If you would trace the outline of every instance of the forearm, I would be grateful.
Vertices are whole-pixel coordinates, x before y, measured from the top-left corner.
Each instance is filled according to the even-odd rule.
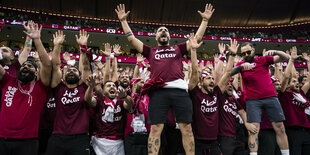
[[[224,72],[229,73],[231,74],[232,72],[233,67],[234,63],[234,59],[235,57],[230,55],[228,61],[228,63],[227,64]]]
[[[95,85],[94,91],[95,89],[95,93],[97,97],[102,98],[104,97],[102,87],[101,89],[101,85],[97,85],[96,87]]]
[[[140,65],[136,64],[134,69],[133,78],[138,78],[139,76],[139,66]]]
[[[276,55],[278,55],[279,56],[281,60],[279,61],[288,61],[290,58],[290,56],[284,52],[282,51],[276,51]]]
[[[81,52],[81,57],[80,61],[81,59],[82,69],[82,79],[84,82],[86,78],[90,75],[91,75],[91,69],[89,60],[85,52]]]
[[[231,76],[235,76],[234,75],[241,72],[242,68],[241,64],[240,66],[234,67],[231,72]]]
[[[89,86],[85,93],[85,100],[90,107],[95,107],[96,105],[96,101],[94,97],[93,96],[93,92],[94,88],[90,86]]]
[[[115,56],[112,63],[112,71],[113,69],[112,74],[112,81],[114,82],[118,80],[118,73],[117,75],[118,70],[117,65],[118,67],[117,59]]]
[[[195,35],[196,35],[198,41],[202,40],[202,38],[204,34],[208,24],[208,20],[207,19],[203,19]]]
[[[52,61],[53,67],[56,67],[61,65],[60,54],[61,49],[61,45],[54,45],[54,48],[52,54]]]
[[[127,20],[123,20],[122,22],[121,20],[121,24],[124,32],[127,37],[127,38],[129,41],[134,38],[135,38],[130,27],[129,26]]]
[[[110,65],[111,63],[109,58],[107,59],[106,59],[104,71],[104,75],[103,82],[104,83],[110,79]]]
[[[45,62],[43,63],[42,64],[42,68],[44,67],[46,70],[47,68],[51,69],[51,62],[47,53],[40,39],[34,39],[35,46],[36,46],[39,57],[41,62]]]
[[[192,69],[192,76],[194,74],[198,74],[198,63],[197,58],[196,49],[191,49],[191,55]]]
[[[20,64],[23,64],[27,59],[32,47],[32,39],[30,37],[26,36],[26,39],[23,50],[19,55],[18,59]]]
[[[133,104],[133,100],[128,94],[124,99],[125,103],[126,101],[125,109],[130,110],[132,108]]]

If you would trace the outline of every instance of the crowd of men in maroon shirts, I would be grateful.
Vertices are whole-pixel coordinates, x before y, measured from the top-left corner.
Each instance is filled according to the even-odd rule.
[[[309,63],[310,59],[307,54],[297,55],[297,47],[292,47],[288,53],[272,50],[264,51],[264,56],[255,57],[255,48],[249,41],[240,45],[241,57],[237,56],[239,45],[234,39],[227,45],[219,44],[220,55],[215,55],[215,65],[198,63],[196,52],[202,43],[201,39],[214,10],[212,5],[206,4],[204,12],[198,11],[202,18],[201,25],[195,34],[190,34],[187,42],[176,45],[169,45],[170,38],[168,29],[164,27],[159,27],[156,34],[157,47],[151,47],[144,44],[133,35],[126,20],[129,13],[125,11],[125,7],[122,3],[115,10],[129,42],[138,50],[137,63],[132,73],[126,71],[118,72],[117,56],[121,46],[106,43],[104,51],[106,62],[92,62],[92,55],[87,47],[89,35],[86,31],[81,31],[76,36],[76,40],[80,47],[80,56],[78,64],[70,60],[64,63],[60,58],[60,51],[66,36],[62,31],[57,31],[53,36],[54,50],[48,54],[41,42],[41,27],[30,20],[25,26],[26,39],[24,48],[16,59],[10,47],[0,47],[0,84],[1,88],[0,129],[0,152],[5,155],[34,154],[62,155],[71,154],[77,155],[92,154],[103,155],[142,154],[184,154],[209,155],[258,154],[265,155],[282,154],[303,155],[310,154],[310,123],[309,119],[310,77],[309,73],[300,76],[293,65],[295,60],[302,58]],[[32,60],[28,58],[32,45],[33,41],[38,52]],[[182,56],[188,52],[191,56],[191,63],[182,63]],[[289,61],[284,73],[278,62]],[[271,64],[275,64],[273,77],[270,74]],[[145,58],[149,60],[149,65],[144,62]]]

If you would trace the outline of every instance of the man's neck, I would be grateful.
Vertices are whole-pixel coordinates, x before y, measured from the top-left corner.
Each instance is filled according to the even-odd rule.
[[[68,88],[74,88],[78,87],[79,83],[80,82],[73,84],[68,84],[66,81],[65,84]]]

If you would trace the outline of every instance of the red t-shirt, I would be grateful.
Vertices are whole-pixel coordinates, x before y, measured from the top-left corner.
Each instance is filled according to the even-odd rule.
[[[104,138],[115,140],[118,139],[124,139],[124,133],[126,122],[126,114],[127,112],[123,105],[124,102],[125,101],[119,98],[116,98],[114,109],[114,121],[112,122],[107,122],[104,118],[105,112],[109,105],[105,104],[104,98],[96,98],[97,100],[97,105],[94,109],[96,113],[96,128],[94,133],[93,134],[94,136]]]
[[[284,114],[286,119],[284,122],[286,126],[299,126],[303,127],[310,128],[310,122],[306,114],[305,113],[305,105],[296,98],[296,94],[299,94],[306,99],[304,92],[301,89],[300,93],[294,92],[290,90],[286,90],[283,94],[281,91],[278,95],[278,97],[282,106]]]
[[[148,59],[150,63],[151,69],[151,79],[158,77],[162,78],[164,82],[172,81],[175,80],[180,79],[184,79],[184,75],[182,71],[183,70],[182,57],[184,55],[187,53],[186,47],[186,43],[185,42],[180,44],[172,46],[164,46],[152,47],[145,45],[143,45],[143,50],[142,55]]]
[[[9,73],[11,75],[15,77],[17,77],[19,71],[21,66],[19,62],[20,61],[18,61],[14,62],[14,63],[10,65],[6,65],[4,64],[2,65],[5,71]]]
[[[55,100],[56,106],[56,116],[54,121],[54,125],[53,134],[69,135],[80,134],[88,133],[89,129],[89,115],[88,108],[87,104],[84,99],[85,93],[87,89],[87,84],[83,83],[75,88],[68,88],[62,81],[57,87],[53,89],[54,93]]]
[[[33,83],[29,83],[21,86],[20,90],[17,78],[7,73],[5,73],[1,81],[2,96],[1,101],[2,105],[0,113],[0,138],[15,138],[19,139],[30,138],[38,138],[38,132],[40,116],[44,104],[46,100],[47,93],[47,89],[40,80]],[[28,95],[19,91],[22,89],[28,92],[33,84],[34,84],[32,92]]]
[[[219,135],[224,136],[232,137],[236,138],[236,119],[241,116],[238,113],[238,111],[242,109],[242,108],[235,98],[233,97],[228,97],[225,95],[222,96],[222,98],[225,98],[223,102],[220,102],[219,109],[220,114],[219,117]]]
[[[202,92],[200,88],[197,85],[193,90],[189,91],[190,96],[192,100],[193,106],[193,117],[192,126],[194,137],[195,139],[202,140],[216,140],[218,135],[218,124],[219,116],[218,107],[220,101],[221,103],[221,97],[223,97],[223,95],[219,87],[217,85],[214,89],[214,90],[213,94],[206,94]]]
[[[250,70],[247,70],[247,71],[243,69],[241,70],[242,80],[245,87],[246,93],[246,97],[252,99],[260,99],[275,96],[277,96],[270,77],[269,69],[269,65],[274,63],[274,57],[272,56],[263,56],[259,57],[255,57],[252,63],[250,64],[254,67]],[[241,61],[235,66],[238,66],[244,63],[245,63],[245,61]]]

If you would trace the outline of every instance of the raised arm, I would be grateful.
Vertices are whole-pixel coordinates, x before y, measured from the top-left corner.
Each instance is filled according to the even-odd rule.
[[[215,60],[218,62],[213,64],[215,64],[214,69],[214,83],[217,84],[218,84],[220,79],[224,72],[223,73],[224,69],[223,71],[224,65],[224,59],[223,61],[224,57],[225,45],[223,43],[219,43],[218,46],[220,54],[221,55],[216,55],[214,56],[214,60]]]
[[[43,62],[45,63],[42,63],[42,67],[40,73],[40,77],[42,82],[45,86],[49,86],[50,84],[51,76],[52,64],[46,51],[40,39],[41,35],[42,26],[39,27],[38,24],[34,24],[30,25],[30,32],[28,32],[24,31],[25,34],[31,38],[32,38],[35,44],[41,62]]]
[[[0,81],[1,81],[5,73],[5,71],[2,65],[0,63]],[[1,52],[1,51],[0,50],[0,52]],[[1,60],[1,59],[0,58],[0,60]]]
[[[310,74],[308,74],[307,77],[307,79],[305,83],[302,87],[301,89],[302,89],[305,94],[307,94],[308,90],[309,92],[310,84]],[[310,72],[310,58],[307,54],[307,53],[304,54],[303,52],[303,57],[307,62],[308,68],[308,72]]]
[[[212,15],[215,10],[211,4],[206,4],[205,9],[205,11],[204,12],[198,11],[197,12],[201,15],[202,19],[202,21],[195,35],[197,38],[198,43],[202,38],[204,34],[208,24],[208,22],[210,19]],[[189,45],[189,41],[187,41],[187,51],[190,51],[191,50]]]
[[[229,53],[230,51],[230,55],[228,61],[228,62],[224,71],[224,73],[218,84],[219,88],[221,89],[222,93],[225,91],[226,86],[228,83],[229,79],[230,79],[233,66],[234,62],[234,57],[235,57],[238,50],[239,45],[236,40],[231,40],[230,43],[230,45],[227,45],[228,49]]]
[[[283,51],[273,50],[269,50],[267,51],[266,51],[265,55],[268,56],[274,56],[274,63],[276,63],[289,60],[290,58],[290,56],[284,52]]]
[[[110,76],[111,60],[111,56],[110,58],[111,52],[111,47],[109,43],[105,43],[105,51],[104,53],[106,57],[106,59],[104,71],[103,83],[104,83],[109,80],[110,80]]]
[[[82,50],[81,48],[80,55],[80,62],[82,67],[81,74],[81,79],[80,83],[84,82],[88,82],[86,80],[91,74],[90,60],[89,59],[87,55],[89,55],[90,54],[83,50],[89,50],[87,49]],[[82,30],[81,30],[78,37],[78,35],[75,35],[77,43],[82,47],[82,46],[87,48],[87,43],[89,36],[86,31]]]
[[[198,67],[198,63],[197,58],[196,49],[200,47],[202,43],[201,41],[198,45],[197,39],[198,40],[194,35],[193,33],[190,34],[189,43],[191,47],[191,57],[192,67],[192,71],[189,83],[189,88],[187,89],[192,90],[195,88],[199,81]]]
[[[291,54],[287,67],[285,69],[283,78],[281,82],[281,92],[284,92],[286,89],[288,85],[288,79],[290,78],[292,71],[292,69],[293,71],[295,67],[294,66],[294,62],[299,56],[297,54],[297,49],[296,47],[292,47],[290,51],[291,53]]]
[[[118,66],[117,57],[114,56],[114,58],[112,64],[112,78],[111,78],[113,82],[116,82],[118,79],[118,68],[117,68]],[[120,47],[117,43],[116,45],[113,45],[112,48],[115,54],[116,55],[117,55],[121,54],[120,49],[121,45]]]
[[[128,16],[130,12],[130,11],[125,12],[125,5],[123,4],[119,4],[115,10],[115,11],[117,14],[118,18],[120,21],[124,32],[128,40],[138,51],[138,52],[142,53],[143,49],[143,43],[138,39],[134,36],[130,28],[126,19]]]
[[[98,85],[100,84],[96,82],[97,77],[92,75],[90,75],[86,80],[88,84],[88,87],[85,93],[85,94],[84,98],[87,103],[90,107],[96,107],[97,103],[96,99],[93,96],[93,94],[94,88]]]
[[[28,57],[32,47],[32,39],[30,37],[26,36],[26,38],[23,50],[22,51],[19,55],[18,58],[19,63],[22,64],[26,61]],[[27,32],[30,32],[30,25],[34,24],[33,23],[32,21],[28,21],[27,26],[25,23],[24,27]]]
[[[53,38],[54,48],[52,54],[52,73],[51,88],[55,88],[60,82],[62,77],[62,73],[60,67],[61,66],[60,53],[62,44],[65,38],[65,34],[64,36],[63,31],[59,31],[54,34],[53,33]]]

